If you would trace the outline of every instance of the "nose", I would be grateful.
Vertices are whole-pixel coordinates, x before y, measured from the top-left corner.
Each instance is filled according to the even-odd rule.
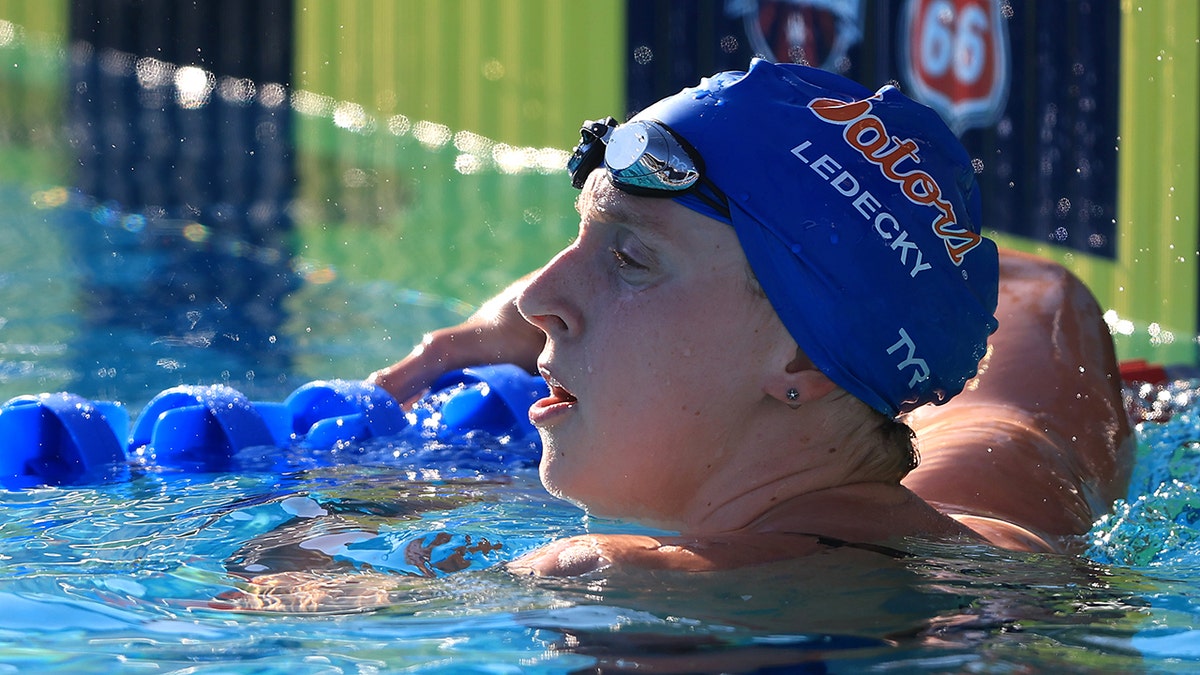
[[[549,337],[564,337],[577,333],[582,327],[583,323],[578,304],[572,298],[579,297],[572,292],[582,279],[582,274],[571,271],[578,267],[577,259],[580,254],[577,242],[560,252],[534,275],[516,299],[517,308],[527,321],[544,332]]]

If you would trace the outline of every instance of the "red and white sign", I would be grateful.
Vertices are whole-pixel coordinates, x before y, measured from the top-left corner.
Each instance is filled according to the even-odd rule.
[[[1008,95],[1010,70],[1006,18],[1000,0],[908,0],[901,28],[901,64],[910,88],[909,95],[937,110],[957,134],[970,127],[987,126],[995,122],[1003,111]]]

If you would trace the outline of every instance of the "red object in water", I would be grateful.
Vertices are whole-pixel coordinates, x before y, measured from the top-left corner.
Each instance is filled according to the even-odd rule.
[[[1124,382],[1147,382],[1158,385],[1163,384],[1168,380],[1167,372],[1161,365],[1149,363],[1143,359],[1134,359],[1119,363],[1119,371]]]

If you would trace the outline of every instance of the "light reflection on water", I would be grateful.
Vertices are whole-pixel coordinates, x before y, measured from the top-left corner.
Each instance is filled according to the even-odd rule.
[[[91,398],[119,398],[136,407],[162,389],[180,383],[226,382],[257,398],[270,398],[312,378],[361,376],[403,355],[424,331],[459,319],[495,291],[547,259],[575,226],[570,187],[559,175],[566,153],[553,148],[521,148],[401,114],[383,118],[363,106],[268,82],[257,82],[78,42],[68,48],[16,26],[1,47],[20,67],[0,82],[14,114],[0,124],[8,140],[23,144],[2,149],[35,170],[14,176],[1,202],[14,211],[0,228],[4,276],[0,288],[0,396],[66,388]],[[295,125],[296,148],[283,146]],[[64,100],[61,78],[72,83]]]
[[[252,589],[223,567],[246,544],[299,523],[314,529],[321,518],[295,506],[297,498],[334,509],[356,527],[390,533],[467,533],[506,545],[505,560],[555,536],[616,528],[616,524],[583,521],[577,511],[546,496],[528,471],[499,481],[477,478],[421,483],[389,468],[345,467],[279,475],[147,476],[109,487],[15,492],[0,494],[0,596],[7,610],[0,617],[0,637],[21,637],[0,647],[0,662],[67,672],[80,665],[173,668],[205,664],[216,672],[268,663],[266,672],[325,672],[358,664],[441,673],[483,664],[559,672],[593,662],[657,665],[668,670],[806,663],[850,670],[874,666],[922,672],[1083,666],[1127,672],[1141,665],[1134,641],[1166,643],[1162,628],[1144,632],[1152,611],[1143,596],[1161,587],[1154,578],[1066,558],[1007,554],[986,549],[912,543],[913,559],[892,560],[859,550],[832,551],[798,563],[774,564],[721,575],[637,573],[542,581],[514,577],[489,565],[441,577],[397,576],[348,569],[314,574],[306,584],[276,593],[252,613],[225,610]],[[303,537],[273,543],[299,554]],[[1072,660],[1081,647],[1087,658]]]
[[[847,670],[963,671],[1188,669],[1197,659],[1196,505],[1186,449],[1200,440],[1185,409],[1169,427],[1149,427],[1141,467],[1167,468],[1092,534],[1109,548],[1087,560],[1005,554],[983,549],[919,548],[916,560],[891,563],[844,553],[722,576],[650,574],[538,582],[509,576],[492,565],[557,536],[621,526],[586,520],[573,508],[552,500],[524,473],[500,481],[442,476],[422,484],[405,466],[353,466],[324,471],[207,476],[150,473],[118,486],[0,492],[0,663],[16,668],[75,672],[136,666],[201,672],[256,667],[261,672],[365,672],[409,667],[430,672],[503,668],[555,672],[596,663],[657,665],[670,670],[788,663]],[[453,322],[499,285],[543,260],[573,226],[566,180],[548,175],[562,167],[561,150],[520,148],[404,115],[375,116],[361,104],[107,52],[99,56],[104,73],[136,77],[139,87],[194,113],[215,105],[289,107],[317,137],[300,161],[311,186],[288,205],[297,236],[265,241],[221,230],[217,223],[95,201],[57,183],[0,183],[0,397],[66,389],[91,398],[124,400],[133,408],[175,383],[227,382],[256,399],[276,400],[311,378],[362,375],[404,353],[426,330]],[[466,571],[431,578],[365,574],[348,562],[304,587],[318,594],[275,593],[283,613],[229,612],[219,607],[255,595],[226,565],[249,544],[297,518],[290,498],[348,505],[337,523],[303,521],[270,561],[301,555],[310,534],[359,527],[400,542],[447,530],[505,544],[502,554]],[[251,278],[251,269],[272,273],[284,283],[259,305],[250,291],[236,304],[219,292],[209,304],[157,303],[132,290],[164,274]],[[0,22],[0,48],[19,35]],[[321,558],[299,558],[319,570]]]
[[[114,294],[112,289],[141,288],[146,277],[177,273],[177,267],[160,268],[160,248],[165,241],[175,259],[189,247],[216,256],[220,275],[238,275],[241,263],[283,262],[268,250],[235,242],[222,235],[191,237],[186,227],[156,221],[130,232],[118,217],[99,224],[91,212],[68,203],[55,209],[35,209],[21,189],[0,186],[7,213],[0,231],[0,333],[0,399],[44,391],[69,390],[90,398],[123,400],[134,408],[165,388],[179,384],[223,382],[256,396],[278,400],[301,383],[323,377],[360,377],[402,354],[427,330],[461,319],[471,308],[465,302],[382,283],[354,283],[326,278],[329,267],[300,260],[293,269],[278,266],[279,273],[296,279],[279,305],[249,309],[280,316],[257,331],[245,318],[247,307],[186,305],[172,309],[139,292]]]
[[[280,672],[311,667],[318,656],[323,668],[404,663],[442,664],[544,662],[550,670],[602,660],[697,657],[722,652],[735,662],[812,659],[814,651],[840,665],[883,663],[907,669],[932,671],[1073,664],[1062,645],[1084,649],[1089,662],[1117,670],[1138,669],[1138,649],[1160,658],[1194,658],[1180,629],[1200,615],[1190,600],[1200,579],[1179,579],[1176,566],[1124,571],[1065,561],[937,551],[915,569],[881,569],[873,562],[856,569],[843,560],[807,564],[801,569],[755,570],[736,580],[669,579],[658,575],[603,582],[587,580],[534,584],[494,570],[473,570],[438,579],[388,580],[387,607],[353,620],[298,613],[312,604],[289,605],[290,615],[267,618],[209,610],[207,601],[243,587],[221,564],[238,546],[278,525],[288,514],[278,508],[281,495],[310,493],[313,480],[274,475],[195,477],[163,475],[105,488],[31,491],[3,495],[0,556],[7,619],[0,619],[0,631],[22,632],[20,645],[0,654],[5,663],[52,667],[58,654],[74,654],[63,670],[122,661],[182,667],[199,659],[221,667],[272,656]],[[143,335],[95,336],[94,352],[67,331],[62,340],[37,346],[6,342],[4,361],[28,364],[32,371],[4,383],[22,393],[44,389],[57,376],[74,385],[87,381],[76,372],[79,358],[110,364],[99,379],[131,399],[141,393],[128,383],[143,382],[149,397],[167,377],[183,382],[226,365],[211,347],[166,342]],[[363,288],[336,282],[303,285],[305,316],[335,317],[342,332],[296,339],[290,379],[304,379],[304,369],[390,356],[390,343],[366,337],[400,308],[408,316],[422,312],[420,305],[396,307],[405,294],[385,285]],[[509,490],[483,496],[500,510],[437,517],[437,530],[485,522],[490,537],[510,543],[510,551],[588,526],[571,507],[544,503],[546,496],[532,485],[522,497],[537,508],[516,507]],[[172,371],[143,362],[114,360],[113,352],[132,348],[144,360],[160,349],[187,367]],[[288,391],[291,385],[264,376],[238,383],[264,394]],[[321,478],[320,491],[342,497],[357,474]],[[386,502],[400,492],[364,468],[375,489],[368,501]],[[6,330],[48,307],[44,300],[12,315]],[[68,298],[60,310],[36,319],[69,323],[73,316]],[[431,327],[454,315],[442,306],[425,318]],[[1160,537],[1152,523],[1138,523],[1139,536]],[[325,610],[338,613],[357,608],[334,603]]]

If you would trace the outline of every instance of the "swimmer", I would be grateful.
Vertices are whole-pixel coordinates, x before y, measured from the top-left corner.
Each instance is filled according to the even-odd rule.
[[[587,124],[570,166],[581,220],[577,238],[538,271],[517,282],[460,325],[432,332],[408,357],[370,377],[400,400],[412,399],[447,369],[509,361],[543,374],[551,392],[528,413],[544,440],[540,474],[546,489],[598,516],[628,520],[679,533],[673,536],[585,535],[557,541],[508,564],[516,574],[571,575],[620,568],[716,570],[803,556],[831,547],[851,546],[902,555],[906,539],[981,542],[1019,551],[1066,552],[1125,489],[1133,451],[1113,346],[1096,302],[1081,282],[1055,263],[998,248],[981,233],[981,206],[972,161],[938,115],[887,86],[875,93],[825,71],[759,60],[746,71],[721,73],[657,103],[622,124],[609,120]]]

